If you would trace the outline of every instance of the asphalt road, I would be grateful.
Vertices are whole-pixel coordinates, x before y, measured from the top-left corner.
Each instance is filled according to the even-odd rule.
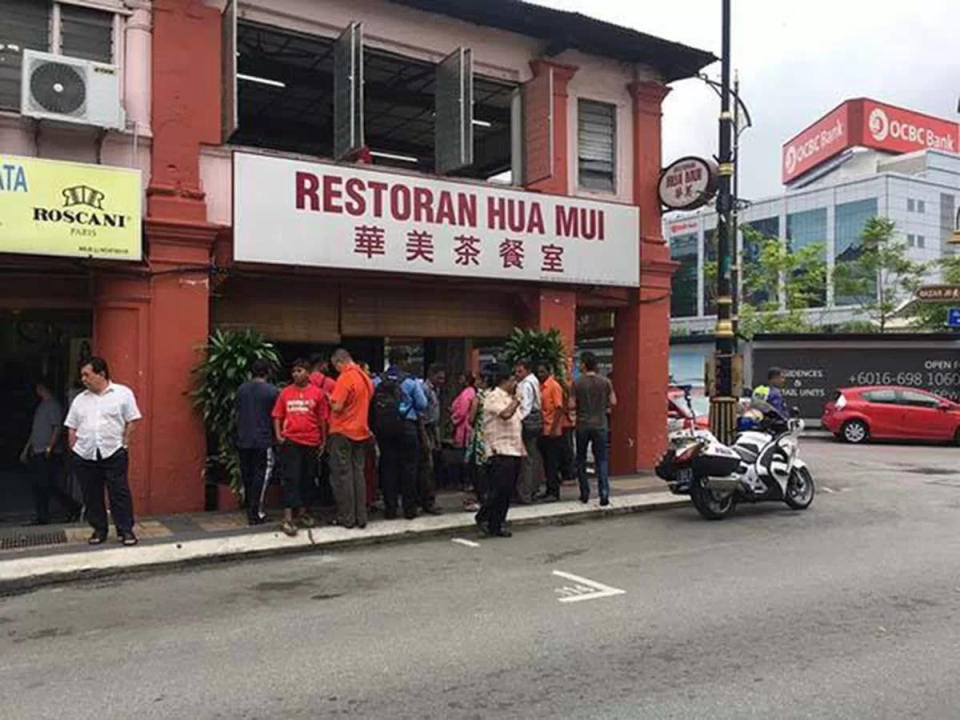
[[[960,718],[960,449],[883,446],[853,448],[813,441],[804,447],[822,489],[809,512],[797,513],[778,505],[747,507],[721,524],[702,521],[690,508],[556,527],[520,528],[512,540],[484,539],[475,547],[445,539],[233,564],[44,589],[0,600],[0,718],[417,718]]]

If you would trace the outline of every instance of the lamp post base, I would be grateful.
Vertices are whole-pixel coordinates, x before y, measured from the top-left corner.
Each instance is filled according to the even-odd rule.
[[[735,440],[738,398],[730,397],[712,397],[710,408],[710,425],[711,431],[718,440],[727,445],[732,445]]]

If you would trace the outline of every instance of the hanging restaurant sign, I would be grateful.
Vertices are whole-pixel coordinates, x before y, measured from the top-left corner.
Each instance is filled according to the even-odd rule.
[[[717,189],[718,171],[716,164],[711,161],[696,157],[684,157],[674,162],[661,172],[658,188],[659,199],[662,205],[671,210],[691,210],[703,206],[712,199]]]
[[[0,253],[13,253],[127,260],[141,260],[141,176],[138,170],[104,166],[0,155]]]
[[[368,166],[327,164],[244,153],[234,153],[234,256],[237,261],[400,273],[621,286],[639,285],[639,211],[635,206],[529,192],[487,183],[469,183],[373,169]]]

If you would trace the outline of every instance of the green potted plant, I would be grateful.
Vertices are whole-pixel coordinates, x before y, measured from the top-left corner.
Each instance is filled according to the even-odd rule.
[[[545,364],[551,372],[561,383],[565,381],[567,372],[566,353],[563,339],[557,328],[546,331],[538,330],[523,330],[516,327],[505,343],[501,360],[511,366],[521,360],[528,360],[534,365],[534,369],[539,364]]]
[[[261,359],[277,368],[281,363],[275,348],[259,333],[253,330],[225,331],[217,329],[211,334],[204,349],[204,361],[194,370],[199,386],[194,395],[194,403],[203,418],[208,437],[207,480],[218,486],[218,508],[223,508],[227,502],[220,489],[231,492],[234,504],[240,495],[241,481],[239,458],[235,444],[236,432],[236,395],[240,385],[248,379],[250,366],[254,360]]]

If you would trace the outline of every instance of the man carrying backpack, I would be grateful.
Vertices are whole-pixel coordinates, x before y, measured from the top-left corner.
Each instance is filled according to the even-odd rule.
[[[377,384],[371,405],[371,426],[380,449],[380,480],[384,501],[386,519],[396,519],[398,510],[398,493],[401,498],[405,518],[411,519],[417,516],[417,468],[419,448],[417,416],[427,408],[427,398],[420,383],[406,372],[408,357],[405,348],[391,348],[388,358],[390,365]]]

